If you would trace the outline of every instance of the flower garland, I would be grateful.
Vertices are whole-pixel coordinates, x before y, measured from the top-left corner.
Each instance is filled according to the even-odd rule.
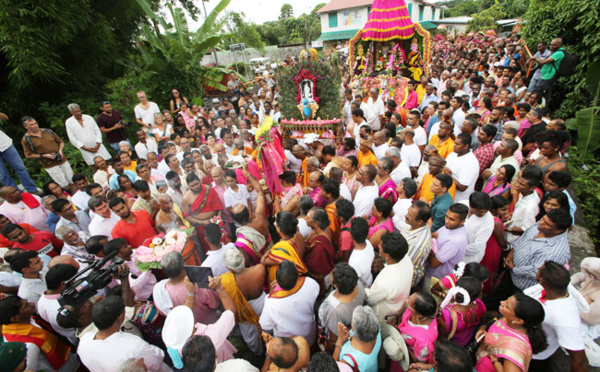
[[[161,268],[160,263],[161,259],[167,254],[171,252],[177,252],[181,253],[186,244],[188,237],[188,233],[182,230],[178,230],[174,229],[165,235],[162,233],[146,240],[143,245],[136,249],[137,262],[136,263],[141,270],[147,270],[151,268]],[[144,264],[151,264],[149,265],[142,265]]]

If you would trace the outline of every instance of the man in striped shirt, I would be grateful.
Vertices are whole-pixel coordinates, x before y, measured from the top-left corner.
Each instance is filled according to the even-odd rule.
[[[496,308],[501,300],[506,299],[518,290],[523,290],[537,284],[536,274],[541,266],[547,261],[553,261],[561,265],[566,265],[570,258],[570,250],[567,238],[567,231],[572,224],[572,219],[568,210],[556,209],[550,211],[536,224],[527,229],[519,239],[513,244],[512,248],[505,259],[504,264],[510,275],[505,275],[492,295],[484,298],[484,302],[488,308]]]

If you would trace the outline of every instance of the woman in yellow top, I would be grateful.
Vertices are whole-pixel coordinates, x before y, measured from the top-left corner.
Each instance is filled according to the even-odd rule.
[[[360,150],[357,155],[357,157],[359,164],[359,168],[365,165],[369,164],[375,166],[378,164],[378,160],[372,150],[373,141],[370,137],[369,139],[360,139]]]

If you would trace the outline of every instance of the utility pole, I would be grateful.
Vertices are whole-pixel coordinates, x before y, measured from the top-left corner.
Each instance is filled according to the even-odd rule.
[[[215,61],[215,65],[218,66],[219,63],[218,60],[216,48],[217,47],[213,48],[213,52]],[[207,0],[202,0],[202,3],[204,11],[205,17],[205,21],[207,20],[207,16],[208,16],[205,5],[205,2],[209,1]]]

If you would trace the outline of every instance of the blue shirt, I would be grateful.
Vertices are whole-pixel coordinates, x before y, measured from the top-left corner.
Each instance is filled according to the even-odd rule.
[[[545,262],[550,260],[555,262],[560,265],[564,265],[569,262],[570,256],[570,250],[566,231],[560,234],[550,238],[535,238],[539,233],[538,227],[539,222],[526,230],[522,236],[513,244],[514,252],[513,260],[514,266],[511,272],[511,277],[514,285],[522,290],[530,287],[538,283],[536,277],[538,270]]]
[[[111,176],[111,177],[109,181],[109,186],[111,190],[119,188],[118,180],[118,176],[120,176],[116,173]],[[133,171],[128,170],[124,170],[123,174],[128,176],[131,181],[132,185],[134,183],[137,176]]]
[[[435,232],[440,228],[445,225],[445,217],[449,207],[453,204],[453,200],[451,195],[447,192],[441,196],[434,196],[431,206],[431,210],[432,222],[431,232]]]
[[[381,332],[378,332],[377,339],[375,346],[370,354],[366,354],[353,348],[350,341],[347,341],[342,347],[340,351],[340,361],[343,360],[351,366],[359,367],[357,369],[362,372],[378,372],[378,355],[382,345]],[[351,355],[359,366],[355,366],[355,362],[348,356]],[[354,331],[351,331],[350,335],[354,337]]]

